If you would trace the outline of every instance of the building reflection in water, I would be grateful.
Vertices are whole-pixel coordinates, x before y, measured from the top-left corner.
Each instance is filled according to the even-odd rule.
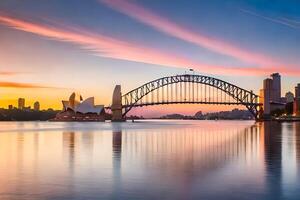
[[[143,164],[144,171],[150,174],[149,179],[164,176],[164,180],[159,180],[162,182],[169,182],[181,184],[180,188],[185,188],[180,195],[187,196],[193,193],[191,190],[196,182],[200,185],[223,168],[234,163],[239,166],[243,162],[245,168],[248,167],[245,171],[237,172],[236,176],[243,176],[256,184],[256,189],[260,191],[262,197],[281,198],[282,190],[282,138],[282,123],[273,122],[267,122],[258,124],[249,127],[240,129],[238,128],[222,129],[218,128],[206,129],[183,128],[177,129],[159,131],[150,129],[142,132],[138,130],[125,130],[123,136],[127,138],[123,145],[124,154],[128,156],[124,159],[123,163],[129,163],[132,158],[138,159],[141,164]],[[113,132],[113,142],[114,162],[119,163],[121,155],[119,152],[122,148],[122,136],[120,132]],[[225,181],[220,183],[214,183],[222,187],[227,187]],[[248,188],[240,188],[240,190],[246,192]],[[239,180],[236,180],[236,188],[239,184]],[[253,189],[253,193],[258,192]],[[155,180],[150,181],[155,183]]]
[[[265,174],[267,189],[266,193],[271,196],[272,196],[273,199],[280,199],[282,191],[281,193],[282,182],[281,178],[282,166],[282,124],[277,122],[266,122],[259,125],[261,129],[261,134],[264,135],[264,142],[265,150],[264,148],[266,174]]]
[[[112,135],[112,142],[113,156],[115,159],[113,160],[117,160],[119,161],[121,160],[122,146],[122,132],[121,130],[119,131],[113,132]]]
[[[63,132],[62,136],[63,136],[62,140],[64,141],[62,142],[63,148],[64,158],[66,158],[68,164],[71,171],[72,172],[73,172],[76,162],[76,150],[82,160],[88,162],[89,159],[93,159],[94,138],[94,133],[92,132],[77,132],[72,131],[68,132]]]
[[[63,135],[63,151],[65,155],[64,157],[67,158],[67,162],[69,166],[70,171],[71,175],[74,171],[75,157],[75,136],[76,136],[75,132],[64,132]]]
[[[300,164],[300,123],[293,123],[292,128],[293,126],[293,130],[292,131],[295,135],[296,151],[296,159],[298,164]]]
[[[81,140],[82,145],[84,152],[87,157],[92,158],[93,156],[94,150],[93,152],[94,148],[94,133],[92,132],[82,132],[81,134],[81,138],[82,142]]]
[[[145,128],[146,124],[115,124],[109,129],[96,129],[90,132],[74,131],[68,130],[49,132],[42,131],[26,132],[18,131],[11,133],[1,132],[0,137],[0,168],[1,184],[11,183],[0,189],[0,196],[6,194],[21,194],[34,193],[34,189],[39,188],[40,199],[55,197],[77,197],[81,199],[100,196],[113,199],[130,198],[132,194],[144,197],[157,198],[159,194],[167,194],[176,199],[183,197],[187,199],[220,199],[224,196],[228,199],[235,199],[241,196],[246,195],[253,199],[283,199],[288,197],[292,198],[300,195],[298,182],[300,163],[300,123],[279,123],[269,122],[253,124],[247,124],[243,122],[212,122],[192,122],[186,126],[162,125],[151,124]],[[54,179],[59,187],[53,185]],[[50,190],[54,193],[46,193]]]
[[[122,131],[120,125],[119,127],[119,123],[115,123],[117,124],[113,124],[112,137],[112,156],[113,161],[112,165],[113,171],[113,187],[112,198],[115,199],[121,199],[120,191],[122,190],[122,172],[121,174],[122,168],[122,142]]]

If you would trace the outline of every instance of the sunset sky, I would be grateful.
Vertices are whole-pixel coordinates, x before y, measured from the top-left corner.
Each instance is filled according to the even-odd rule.
[[[10,104],[16,105],[17,97],[25,97],[29,106],[38,99],[42,108],[62,108],[61,100],[68,98],[72,91],[80,92],[84,98],[94,95],[98,104],[110,105],[113,88],[117,84],[121,84],[123,93],[139,86],[144,83],[163,76],[182,74],[189,68],[193,68],[197,73],[216,77],[257,93],[262,86],[262,80],[274,72],[280,72],[282,76],[283,93],[294,90],[295,85],[300,81],[300,2],[296,0],[250,0],[191,0],[187,1],[179,0],[87,0],[53,0],[49,1],[33,0],[0,0],[0,107],[6,107]],[[208,111],[232,109],[232,107],[210,106],[204,105],[176,106],[144,108],[134,112],[149,115],[178,112],[192,114],[199,110]]]

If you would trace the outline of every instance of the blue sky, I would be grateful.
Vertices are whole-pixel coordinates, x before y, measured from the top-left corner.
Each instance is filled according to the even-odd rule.
[[[87,1],[73,0],[53,0],[49,1],[27,0],[23,1],[13,0],[1,0],[0,5],[0,16],[5,17],[6,21],[0,20],[0,72],[11,71],[15,75],[0,75],[0,81],[5,82],[15,82],[49,87],[48,89],[34,88],[18,88],[2,86],[0,104],[5,106],[19,96],[24,96],[31,100],[38,99],[45,102],[44,106],[60,107],[60,99],[67,98],[71,90],[77,90],[85,96],[95,96],[99,103],[109,104],[111,96],[111,91],[115,84],[121,84],[124,92],[139,86],[143,83],[162,76],[184,73],[187,68],[194,68],[202,74],[209,74],[239,85],[244,88],[258,92],[262,84],[262,80],[275,70],[283,73],[283,91],[292,90],[299,80],[300,70],[299,64],[300,40],[300,1],[271,1],[213,0],[207,1],[201,0],[185,1],[181,0],[167,1],[150,0],[128,1],[113,0],[109,2],[94,0]],[[95,51],[85,50],[87,44],[77,43],[80,35],[96,37],[106,37],[123,43],[118,51],[113,47],[93,43],[92,47]],[[45,28],[49,31],[53,29],[68,32],[59,38],[51,38],[38,30],[31,28],[31,24]],[[77,33],[75,42],[68,42],[68,33]],[[148,54],[146,58],[139,52],[145,49]],[[132,13],[132,8],[137,8],[139,12]],[[25,23],[20,27],[15,21]],[[173,63],[172,58],[178,59]],[[163,20],[153,20],[158,18]],[[161,59],[160,54],[164,55]]]

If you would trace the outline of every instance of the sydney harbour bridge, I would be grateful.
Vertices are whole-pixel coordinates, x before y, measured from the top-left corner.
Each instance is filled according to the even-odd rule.
[[[144,84],[122,95],[120,85],[116,86],[113,93],[112,104],[108,109],[111,109],[112,113],[112,120],[116,121],[120,121],[126,118],[126,115],[132,108],[137,107],[173,104],[203,104],[226,105],[242,105],[246,107],[256,120],[258,119],[262,104],[258,103],[259,96],[253,93],[253,91],[246,90],[228,82],[215,78],[203,75],[189,74],[185,74],[181,75],[178,75],[163,77]]]

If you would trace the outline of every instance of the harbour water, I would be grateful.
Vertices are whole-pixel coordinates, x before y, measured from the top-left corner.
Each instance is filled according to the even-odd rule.
[[[0,122],[0,199],[26,199],[30,200],[41,199],[147,199],[247,199],[300,199],[300,123],[280,123],[276,122],[258,123],[251,121],[176,121],[140,121],[124,123],[72,123],[50,122]]]

